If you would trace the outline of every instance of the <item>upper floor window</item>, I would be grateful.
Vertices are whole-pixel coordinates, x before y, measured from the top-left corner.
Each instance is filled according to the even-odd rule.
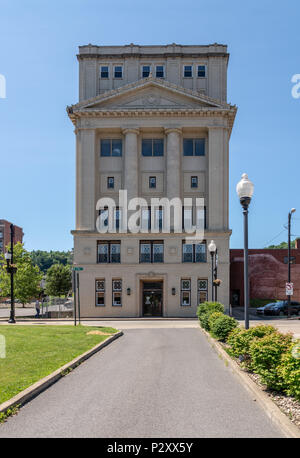
[[[155,176],[151,176],[150,178],[149,176],[149,188],[156,188],[156,178]]]
[[[151,69],[150,65],[145,65],[143,66],[142,67],[142,78],[145,78],[149,77],[150,73],[150,69]]]
[[[118,139],[101,139],[100,152],[101,156],[107,156],[105,157],[112,156],[118,157],[122,156],[122,140]]]
[[[191,188],[198,188],[198,176],[192,176],[191,179]]]
[[[100,223],[99,221],[99,223],[101,228],[110,227],[108,228],[113,228],[113,230],[118,232],[121,228],[122,222],[122,210],[118,207],[114,207],[110,216],[108,207],[104,208],[99,210]],[[112,218],[112,220],[109,225],[109,218]]]
[[[185,262],[191,262],[195,263],[200,262],[206,262],[206,243],[196,243],[198,244],[187,243],[183,242],[182,249],[182,261]]]
[[[114,78],[119,79],[123,77],[123,67],[121,66],[115,66],[114,69]]]
[[[204,65],[198,65],[197,70],[197,76],[200,77],[206,77],[206,66]]]
[[[164,154],[164,140],[162,139],[143,139],[142,142],[142,155],[145,156],[163,156]]]
[[[98,242],[98,263],[119,263],[121,262],[120,255],[120,242],[118,241],[105,241],[101,242]]]
[[[140,244],[140,263],[160,263],[164,262],[164,246],[163,241],[141,241]]]
[[[114,189],[114,177],[107,177],[107,188],[110,189]]]
[[[156,68],[156,78],[164,78],[164,66],[162,65],[157,65]]]
[[[184,68],[184,77],[190,77],[194,76],[192,74],[192,66],[190,65],[185,65]]]
[[[183,138],[183,155],[186,156],[205,156],[205,140],[204,138],[190,139],[185,138],[184,140]]]
[[[109,78],[109,67],[107,66],[101,66],[100,75],[102,79],[106,79]]]

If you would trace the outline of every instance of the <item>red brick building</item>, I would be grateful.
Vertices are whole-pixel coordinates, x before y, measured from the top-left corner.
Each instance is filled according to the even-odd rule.
[[[287,249],[249,249],[249,267],[250,299],[274,299],[283,300],[287,299],[285,286],[288,276],[288,270]],[[244,282],[243,278],[244,260],[242,249],[230,249],[230,299],[232,305],[244,305]],[[294,285],[294,294],[291,299],[300,301],[300,239],[296,239],[295,249],[291,249],[291,280]]]
[[[5,220],[1,219],[0,220],[0,253],[4,251],[5,247],[10,243],[10,227],[11,223]],[[18,226],[14,226],[15,231],[14,234],[14,243],[21,242],[22,244],[24,234],[22,228]]]

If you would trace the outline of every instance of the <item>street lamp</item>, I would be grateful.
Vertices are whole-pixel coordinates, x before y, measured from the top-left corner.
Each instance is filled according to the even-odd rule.
[[[292,214],[297,210],[294,208],[292,208],[288,215],[288,283],[292,282],[291,281],[291,220]],[[288,296],[288,318],[292,317],[291,316],[290,305],[291,300],[291,296],[289,294]]]
[[[15,323],[15,313],[14,292],[14,274],[15,274],[17,270],[16,266],[14,266],[13,261],[14,236],[14,226],[12,223],[10,226],[10,240],[11,244],[10,248],[10,252],[5,253],[5,259],[7,263],[7,267],[6,269],[9,274],[10,274],[11,284],[11,295],[10,293],[11,301],[11,306],[9,323]]]
[[[244,222],[244,307],[245,325],[245,329],[249,329],[249,287],[248,264],[248,207],[251,201],[252,196],[254,191],[254,186],[252,182],[248,179],[248,176],[245,172],[237,185],[236,190],[243,208]]]
[[[214,256],[216,252],[216,245],[214,241],[212,239],[209,245],[208,244],[208,249],[210,253],[211,257],[211,274],[212,292],[212,301],[214,301]]]

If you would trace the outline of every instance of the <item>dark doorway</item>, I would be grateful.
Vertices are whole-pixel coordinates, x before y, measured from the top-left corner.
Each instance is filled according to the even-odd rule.
[[[144,281],[143,284],[143,316],[162,316],[163,302],[163,281],[157,282],[148,282]]]

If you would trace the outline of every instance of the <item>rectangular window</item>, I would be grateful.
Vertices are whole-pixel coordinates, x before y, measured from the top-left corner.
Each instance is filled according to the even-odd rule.
[[[206,219],[206,206],[203,207],[201,208],[202,207],[197,208],[196,213],[196,227],[199,228],[204,227],[205,230],[207,228]]]
[[[145,207],[141,209],[141,227],[142,231],[144,231],[149,232],[147,231],[151,229],[151,207]]]
[[[191,179],[191,188],[198,188],[198,177],[196,176],[192,176]]]
[[[193,211],[191,207],[181,207],[183,208],[182,227],[186,230],[188,230],[192,228],[193,220]]]
[[[110,189],[114,189],[114,177],[107,177],[107,188]]]
[[[185,78],[190,77],[188,78],[192,77],[192,66],[190,65],[185,65],[184,68],[184,77],[187,77]]]
[[[123,76],[123,67],[121,66],[115,66],[114,69],[114,78],[117,79],[121,79]]]
[[[182,262],[187,263],[193,262],[194,263],[205,262],[207,261],[206,250],[206,243],[195,243],[195,244],[183,242],[182,249]]]
[[[191,279],[181,279],[181,306],[191,306]]]
[[[102,241],[104,242],[98,242],[98,263],[119,263],[121,262],[120,255],[120,243],[119,241],[115,242],[109,241],[111,242],[106,242]]]
[[[149,77],[150,73],[150,65],[144,65],[146,66],[142,66],[142,78],[146,78]]]
[[[163,226],[163,208],[160,207],[155,209],[155,228],[160,231],[162,230]]]
[[[206,69],[205,65],[199,65],[197,69],[197,76],[200,77],[206,77]]]
[[[162,65],[157,65],[156,68],[156,78],[164,78],[164,66]]]
[[[205,156],[205,140],[204,138],[190,139],[185,139],[187,138],[183,139],[183,155],[186,156]]]
[[[120,279],[116,279],[112,280],[112,306],[122,306],[122,280]]]
[[[208,280],[206,279],[198,279],[198,305],[208,300]]]
[[[149,188],[156,188],[156,177],[151,176],[150,178],[149,176]]]
[[[109,67],[107,66],[101,66],[100,75],[102,80],[103,79],[108,79],[109,77]]]
[[[164,246],[163,241],[143,241],[141,242],[140,243],[140,263],[163,263],[164,261]]]
[[[105,306],[105,279],[96,279],[96,285],[95,283],[96,293],[96,306]]]
[[[156,156],[154,157],[156,157],[165,155],[164,154],[164,140],[162,139],[143,139],[142,142],[142,155],[146,157]]]
[[[120,139],[101,139],[100,146],[100,155],[103,157],[107,157],[111,156],[116,157],[121,157],[122,155],[122,140]]]

